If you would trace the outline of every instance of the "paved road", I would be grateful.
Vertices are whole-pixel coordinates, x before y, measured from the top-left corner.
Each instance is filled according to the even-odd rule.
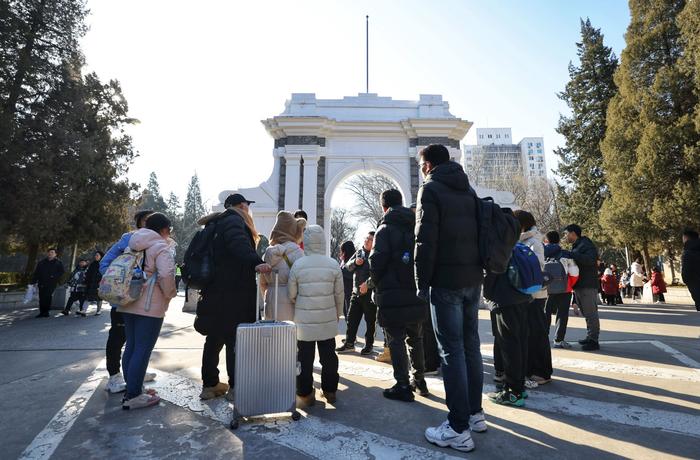
[[[671,305],[628,305],[602,308],[602,351],[588,354],[579,350],[554,350],[555,382],[531,393],[526,409],[500,407],[485,401],[489,432],[474,435],[477,449],[468,455],[429,445],[422,436],[425,426],[441,424],[446,415],[442,382],[439,377],[428,379],[433,396],[409,404],[385,400],[380,391],[393,383],[390,366],[354,354],[341,356],[341,385],[335,407],[320,402],[304,413],[301,422],[271,417],[251,420],[234,433],[226,428],[232,410],[224,400],[202,403],[196,398],[200,390],[199,369],[203,339],[191,327],[193,315],[181,312],[182,296],[172,304],[150,366],[159,375],[153,385],[164,399],[157,407],[131,412],[120,410],[120,397],[105,393],[104,348],[109,315],[84,318],[58,316],[47,319],[33,319],[34,311],[0,312],[0,407],[1,459],[26,458],[82,459],[95,458],[236,458],[409,459],[456,458],[626,458],[700,458],[700,315],[692,307]],[[487,311],[481,311],[480,326],[488,392],[491,388],[492,339]],[[568,337],[573,342],[585,333],[582,318],[571,318]]]

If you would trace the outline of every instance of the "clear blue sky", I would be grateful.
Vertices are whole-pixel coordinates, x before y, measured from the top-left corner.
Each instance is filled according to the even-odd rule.
[[[183,199],[189,178],[196,169],[202,181],[205,198],[213,205],[220,190],[260,184],[271,173],[273,143],[259,121],[278,114],[292,92],[315,92],[320,98],[338,98],[364,91],[364,16],[370,14],[370,91],[398,99],[416,99],[420,93],[442,94],[456,116],[475,122],[474,127],[512,127],[515,140],[525,136],[544,136],[550,169],[556,160],[550,151],[563,141],[554,131],[560,113],[567,109],[556,97],[568,79],[567,64],[576,58],[575,42],[579,39],[579,18],[590,17],[594,26],[602,28],[607,43],[619,56],[629,20],[628,4],[622,0],[566,1],[368,1],[275,1],[255,2],[135,0],[89,0],[91,30],[82,42],[89,67],[103,77],[120,79],[133,115],[142,123],[131,130],[140,155],[129,176],[144,185],[151,170],[158,173],[164,195],[173,190]],[[474,131],[465,140],[474,142]]]

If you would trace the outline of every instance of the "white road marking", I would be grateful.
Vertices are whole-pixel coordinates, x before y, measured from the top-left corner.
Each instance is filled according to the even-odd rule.
[[[78,417],[85,407],[87,403],[106,374],[105,364],[104,359],[94,370],[49,422],[46,426],[25,449],[18,459],[47,459],[51,457],[58,446],[71,428]]]
[[[699,363],[676,349],[662,342],[653,339],[650,343],[664,351],[670,354],[676,359],[682,363],[692,368],[697,372],[700,373],[700,363]]]
[[[451,460],[460,458],[447,455],[441,452],[402,442],[374,433],[307,415],[297,422],[291,421],[290,417],[266,417],[256,418],[251,422],[242,422],[239,429],[254,433],[273,443],[279,444],[319,459],[336,458],[341,457],[345,459],[363,459],[370,458],[418,460],[423,459],[442,459]],[[204,402],[198,399],[202,384],[186,377],[153,369],[157,374],[156,380],[148,384],[148,388],[154,388],[162,399],[184,408],[197,412],[204,416],[227,425],[232,418],[232,407],[223,397]]]

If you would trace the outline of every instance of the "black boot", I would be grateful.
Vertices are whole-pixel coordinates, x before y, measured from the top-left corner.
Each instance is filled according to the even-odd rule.
[[[421,396],[426,397],[430,395],[430,393],[426,383],[424,379],[420,379],[418,380],[414,379],[413,381],[412,379],[410,386],[413,392],[418,392]]]
[[[414,396],[410,386],[408,385],[403,385],[397,384],[392,387],[383,391],[383,396],[389,399],[402,401],[406,402],[410,402],[414,401]]]

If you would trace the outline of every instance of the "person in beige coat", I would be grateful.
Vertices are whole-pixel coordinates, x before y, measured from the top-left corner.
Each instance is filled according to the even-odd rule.
[[[280,211],[277,216],[277,220],[271,233],[270,246],[264,251],[263,260],[272,267],[273,273],[263,275],[260,279],[261,289],[264,293],[265,319],[271,319],[274,315],[275,294],[277,297],[277,308],[276,321],[292,321],[294,317],[294,311],[292,303],[289,298],[287,285],[290,271],[294,262],[304,256],[304,252],[299,245],[302,240],[307,221],[303,218],[294,218],[290,212]],[[275,271],[278,277],[278,289],[275,293]]]
[[[175,263],[174,259],[175,243],[170,237],[171,221],[162,213],[153,213],[146,219],[146,227],[135,231],[128,242],[132,251],[144,251],[145,255],[143,267],[144,283],[140,297],[132,303],[118,307],[118,311],[123,314],[126,334],[126,345],[122,360],[122,365],[127,389],[122,409],[135,409],[156,405],[160,399],[154,391],[143,393],[143,383],[151,353],[158,339],[163,320],[171,299],[177,295],[175,280]]]
[[[315,348],[318,348],[321,366],[321,385],[323,397],[332,405],[335,401],[339,379],[338,368],[338,358],[335,352],[335,338],[338,332],[338,321],[343,311],[344,299],[344,289],[342,273],[336,261],[325,255],[326,245],[323,227],[316,225],[310,225],[304,235],[304,245],[306,256],[297,260],[293,265],[289,275],[288,286],[289,298],[293,304],[294,318],[297,328],[298,359],[302,369],[297,379],[298,407],[307,407],[313,405],[315,401],[313,382],[313,364],[315,357]]]

